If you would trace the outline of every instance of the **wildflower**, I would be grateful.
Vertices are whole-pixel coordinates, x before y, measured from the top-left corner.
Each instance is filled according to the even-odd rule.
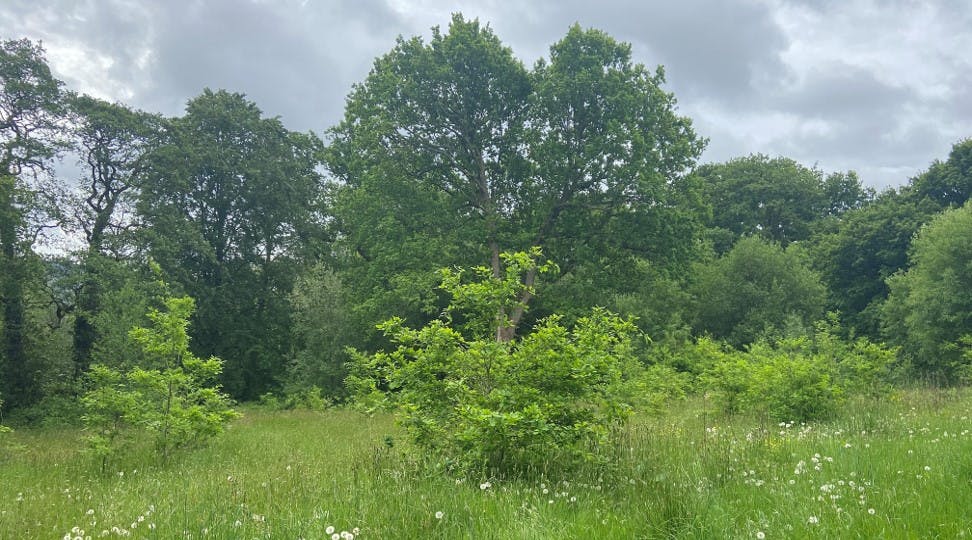
[[[488,481],[485,482],[480,484],[480,489],[482,490],[486,490],[492,487],[491,483]]]
[[[807,523],[813,525],[815,525],[819,523],[819,518],[816,516],[809,516],[808,520],[807,518]]]
[[[759,540],[764,540],[765,538],[765,533],[762,531],[758,531],[756,534],[756,538]]]
[[[876,512],[874,508],[868,508],[867,512],[868,512],[869,515],[875,515]]]
[[[439,520],[443,519],[444,515],[444,512],[442,511],[436,511],[435,513],[435,517],[438,521]]]
[[[331,540],[341,540],[340,534],[337,533],[333,533],[331,536]]]
[[[924,468],[925,471],[928,472],[926,471],[931,471],[931,467],[926,465]]]
[[[94,510],[93,509],[89,509],[86,511],[86,515],[90,515],[89,516],[94,514]]]
[[[335,529],[333,526],[330,525],[326,527],[325,532],[326,534],[330,535],[334,533]]]

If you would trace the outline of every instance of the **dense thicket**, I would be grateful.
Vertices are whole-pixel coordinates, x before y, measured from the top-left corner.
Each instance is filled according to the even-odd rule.
[[[910,365],[907,375],[945,374],[952,381],[968,373],[972,223],[967,202],[972,191],[972,139],[957,142],[947,157],[897,188],[875,194],[851,171],[826,173],[784,157],[742,156],[723,163],[696,164],[705,143],[665,89],[664,72],[632,62],[631,47],[599,31],[573,26],[534,67],[525,67],[488,26],[458,16],[428,39],[401,37],[349,94],[344,117],[324,138],[290,131],[242,94],[208,88],[189,101],[182,116],[167,118],[66,91],[51,73],[40,46],[27,40],[2,41],[0,56],[0,400],[30,420],[72,415],[92,363],[121,371],[147,366],[150,360],[128,331],[150,324],[145,314],[164,308],[165,286],[196,299],[190,332],[192,354],[223,358],[222,385],[237,400],[288,391],[342,399],[348,346],[371,352],[390,345],[375,325],[395,315],[416,329],[439,319],[450,300],[439,286],[442,268],[484,266],[493,280],[509,277],[503,252],[540,253],[560,269],[539,281],[535,269],[523,271],[516,301],[496,306],[491,327],[495,343],[517,343],[531,335],[534,323],[556,313],[568,328],[598,305],[632,317],[649,339],[634,339],[632,352],[681,389],[676,370],[698,377],[747,373],[777,376],[756,364],[811,357],[817,367],[801,365],[825,395],[834,368],[827,355],[800,344],[801,357],[767,352],[804,337],[819,346],[819,321],[829,311],[827,338],[847,341],[828,350],[853,351],[882,365]],[[73,251],[44,244],[44,230],[72,239]],[[461,327],[474,319],[457,311],[448,322]],[[58,160],[78,160],[79,167],[57,167]],[[57,176],[63,170],[80,170],[80,177]]]

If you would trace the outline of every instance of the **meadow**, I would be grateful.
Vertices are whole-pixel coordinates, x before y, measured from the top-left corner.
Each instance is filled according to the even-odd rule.
[[[134,448],[104,472],[84,448],[79,430],[72,428],[26,428],[0,435],[0,538],[282,538],[286,539],[459,538],[957,538],[972,534],[972,392],[964,388],[899,391],[883,399],[846,402],[838,418],[828,423],[777,423],[756,417],[722,415],[702,397],[676,403],[666,414],[634,417],[606,467],[590,467],[569,477],[508,479],[454,476],[412,450],[390,415],[367,416],[350,410],[274,411],[251,408],[208,446],[180,453],[163,465],[154,459],[150,448]]]

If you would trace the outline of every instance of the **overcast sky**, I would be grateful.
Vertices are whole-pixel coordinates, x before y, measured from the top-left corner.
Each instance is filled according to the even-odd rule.
[[[72,89],[153,112],[181,115],[186,102],[206,87],[245,92],[268,116],[279,116],[290,129],[321,133],[338,121],[351,85],[364,79],[375,57],[392,49],[396,36],[429,35],[430,26],[446,26],[455,10],[489,23],[498,36],[530,67],[575,22],[600,29],[632,45],[635,60],[650,66],[663,65],[682,114],[692,118],[699,133],[710,140],[703,161],[720,161],[753,153],[786,156],[827,171],[856,169],[866,184],[878,187],[901,184],[936,159],[945,159],[952,144],[972,135],[972,1],[966,0],[740,0],[624,1],[541,0],[454,2],[419,0],[0,0],[0,37],[42,40],[54,73]]]

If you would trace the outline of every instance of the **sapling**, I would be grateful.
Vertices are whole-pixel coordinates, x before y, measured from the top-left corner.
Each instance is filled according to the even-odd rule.
[[[106,468],[109,460],[130,443],[140,432],[152,433],[159,458],[165,463],[174,449],[200,442],[221,432],[226,423],[239,415],[230,407],[230,399],[222,393],[216,380],[222,369],[222,361],[218,358],[200,359],[190,351],[187,330],[195,302],[189,297],[165,297],[163,301],[165,310],[151,310],[148,316],[152,326],[134,328],[129,334],[144,354],[146,365],[136,367],[124,373],[103,365],[93,365],[88,376],[90,390],[81,398],[85,413],[82,419],[89,433],[87,438],[92,451],[101,458],[102,470]]]

